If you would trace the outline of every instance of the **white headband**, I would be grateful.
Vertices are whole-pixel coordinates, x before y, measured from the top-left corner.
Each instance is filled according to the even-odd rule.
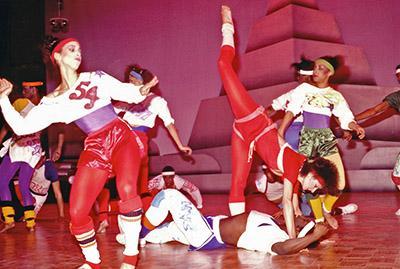
[[[301,69],[297,72],[301,75],[313,75],[313,70],[303,70]]]
[[[396,69],[395,75],[396,74],[400,73],[400,68]]]
[[[175,172],[173,171],[166,171],[161,173],[163,174],[161,175],[166,176],[170,176],[175,175]]]

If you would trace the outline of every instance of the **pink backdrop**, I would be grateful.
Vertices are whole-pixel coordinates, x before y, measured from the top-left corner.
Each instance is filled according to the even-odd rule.
[[[82,70],[103,70],[122,80],[124,67],[131,63],[137,63],[152,71],[159,77],[161,93],[167,100],[184,143],[189,139],[200,101],[220,95],[221,85],[216,66],[216,61],[219,50],[220,38],[220,25],[219,8],[222,3],[230,5],[234,13],[239,41],[238,50],[241,54],[245,49],[250,27],[258,19],[265,15],[268,0],[237,0],[215,1],[181,0],[140,1],[122,0],[90,0],[82,1],[64,0],[64,9],[61,15],[70,20],[70,32],[65,36],[74,36],[80,40],[83,50],[84,65]],[[363,47],[378,85],[398,86],[393,74],[395,65],[400,64],[399,36],[396,30],[400,24],[400,1],[396,0],[343,0],[339,1],[317,0],[320,9],[334,15],[346,44]],[[159,128],[155,141],[159,146],[161,154],[171,153],[176,151],[164,128]],[[57,16],[57,6],[55,0],[46,0],[46,18]]]

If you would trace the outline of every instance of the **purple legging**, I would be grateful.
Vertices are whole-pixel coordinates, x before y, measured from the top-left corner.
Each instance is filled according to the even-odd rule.
[[[34,170],[28,163],[24,162],[12,162],[8,154],[3,158],[3,159],[0,165],[0,201],[11,201],[12,199],[11,193],[9,187],[9,183],[19,169],[19,176],[18,178],[20,191],[22,196],[22,202],[24,206],[30,206],[34,204],[34,199],[31,194],[29,190],[30,181],[32,177]]]

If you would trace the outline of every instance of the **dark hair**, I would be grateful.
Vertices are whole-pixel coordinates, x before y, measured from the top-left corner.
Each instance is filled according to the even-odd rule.
[[[129,79],[129,75],[131,71],[134,71],[142,76],[143,80],[144,85],[145,84],[152,80],[154,76],[149,70],[142,68],[139,65],[135,64],[130,64],[132,65],[128,65],[125,71],[125,79],[128,83]]]
[[[61,39],[58,38],[51,35],[46,35],[43,42],[45,47],[48,51],[50,54],[53,50],[61,40]]]
[[[319,58],[320,59],[322,59],[328,62],[333,66],[334,70],[337,70],[338,66],[339,68],[340,59],[339,61],[339,56],[333,56],[335,57],[329,56],[324,56]]]
[[[174,168],[171,166],[165,166],[162,171],[163,172],[175,172]]]
[[[400,69],[400,64],[396,66],[395,70]]]
[[[314,62],[311,60],[307,59],[303,56],[301,56],[301,61],[297,63],[293,63],[291,66],[295,68],[298,72],[299,70],[312,71],[314,68]]]
[[[337,185],[338,179],[338,172],[337,168],[335,164],[329,160],[325,159],[321,157],[316,158],[311,160],[306,161],[303,166],[300,172],[300,175],[303,176],[307,175],[310,172],[315,172],[317,176],[323,179],[325,186],[323,186],[329,194],[334,195],[338,193]]]
[[[43,40],[42,47],[41,46],[42,57],[43,61],[45,64],[51,62],[51,55],[53,50],[61,40],[61,39],[58,38],[51,35],[46,35]]]

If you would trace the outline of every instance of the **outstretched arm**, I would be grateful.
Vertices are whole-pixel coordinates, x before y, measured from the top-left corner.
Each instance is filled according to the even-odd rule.
[[[11,93],[13,85],[5,79],[0,79],[0,105],[5,119],[14,132],[18,135],[25,135],[34,133],[44,129],[54,122],[58,122],[62,121],[62,113],[66,113],[56,105],[40,105],[33,107],[25,117],[22,117],[14,108],[11,104],[8,95]]]
[[[312,243],[318,240],[326,234],[329,230],[328,226],[322,223],[317,223],[312,233],[300,238],[289,239],[283,242],[275,243],[272,247],[272,251],[273,251],[279,255],[283,255],[292,254],[296,253],[305,248]]]
[[[293,192],[293,188],[292,184],[289,180],[285,178],[284,181],[283,200],[282,198],[283,206],[283,210],[285,221],[286,226],[289,237],[290,238],[296,238],[296,233],[294,219],[294,213],[292,201]]]
[[[357,133],[358,137],[361,139],[363,139],[365,136],[365,132],[364,128],[363,128],[354,121],[352,122],[350,122],[348,126],[350,130],[351,130]]]
[[[176,144],[181,152],[183,152],[191,156],[192,150],[190,147],[186,146],[183,145],[180,138],[177,130],[174,124],[172,123],[167,126],[166,127],[169,133]]]
[[[374,116],[383,112],[390,108],[390,106],[388,102],[386,101],[384,101],[373,107],[369,108],[364,111],[360,113],[355,116],[355,120],[357,121],[369,118],[370,117]]]

